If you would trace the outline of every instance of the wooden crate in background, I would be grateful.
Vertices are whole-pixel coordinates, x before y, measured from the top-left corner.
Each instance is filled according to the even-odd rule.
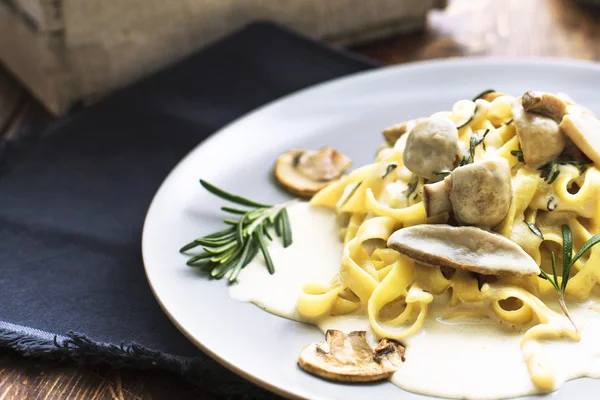
[[[207,44],[254,20],[273,20],[312,37],[340,44],[354,44],[401,32],[423,29],[426,14],[430,9],[446,7],[446,0],[244,0],[0,0],[0,60],[52,113],[63,114],[72,103],[79,100],[89,103],[114,89],[132,82],[160,68],[176,61]]]

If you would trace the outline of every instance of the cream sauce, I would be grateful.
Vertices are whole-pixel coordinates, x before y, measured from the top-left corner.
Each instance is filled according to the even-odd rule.
[[[520,342],[525,331],[503,326],[489,319],[443,319],[446,301],[433,301],[422,331],[404,341],[406,348],[406,362],[390,379],[392,383],[408,391],[433,396],[475,399],[493,399],[522,396],[541,392],[532,382],[526,361],[530,357],[535,357],[543,369],[550,372],[554,381],[554,389],[558,389],[565,381],[584,376],[600,378],[600,312],[597,304],[590,302],[579,305],[570,305],[571,314],[581,333],[581,342],[564,341],[530,341],[521,348]],[[230,294],[235,299],[251,302],[272,313],[298,321],[302,320],[295,309],[296,300],[303,285],[309,282],[328,282],[338,273],[342,250],[335,214],[325,209],[311,208],[305,202],[291,206],[288,210],[294,231],[294,243],[285,250],[277,243],[272,243],[269,249],[276,267],[276,273],[270,276],[260,255],[242,271],[237,284],[231,287]],[[377,342],[365,315],[329,316],[317,322],[320,330],[337,329],[347,332],[354,330],[365,330],[369,341],[373,346]]]

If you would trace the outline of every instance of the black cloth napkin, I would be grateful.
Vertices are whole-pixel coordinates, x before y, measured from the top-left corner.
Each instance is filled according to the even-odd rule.
[[[82,363],[108,363],[116,367],[157,368],[176,371],[206,387],[207,391],[229,397],[265,398],[271,395],[229,372],[192,345],[164,315],[148,286],[141,258],[141,233],[146,211],[159,185],[178,161],[196,145],[220,127],[259,106],[288,93],[325,80],[374,67],[373,63],[299,36],[273,24],[264,22],[253,24],[173,66],[116,93],[100,103],[60,119],[18,151],[4,151],[0,178],[0,345],[30,356],[54,359],[70,359]]]

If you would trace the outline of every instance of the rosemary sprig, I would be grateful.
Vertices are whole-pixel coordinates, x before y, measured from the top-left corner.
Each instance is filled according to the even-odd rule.
[[[476,147],[484,141],[485,136],[481,136],[478,134],[472,134],[470,138],[469,149],[464,153],[462,158],[458,166],[463,166],[474,162],[475,151]]]
[[[270,241],[274,240],[268,229],[273,228],[278,236],[282,238],[283,246],[287,247],[292,244],[292,233],[288,214],[286,208],[291,202],[275,205],[260,203],[225,191],[201,179],[200,184],[209,192],[225,200],[249,208],[245,209],[227,206],[220,207],[223,211],[239,216],[239,219],[225,219],[223,222],[230,227],[199,238],[183,246],[179,251],[183,253],[200,246],[204,250],[200,253],[192,255],[187,261],[187,265],[198,267],[210,272],[210,276],[216,279],[221,279],[229,272],[229,282],[235,281],[243,268],[249,264],[260,250],[263,254],[268,270],[272,274],[276,271],[267,247],[265,237]]]
[[[571,268],[587,251],[600,242],[600,234],[597,234],[590,238],[577,252],[573,257],[573,244],[572,233],[568,225],[562,224],[563,250],[563,267],[560,285],[559,282],[556,265],[556,257],[554,252],[551,253],[552,271],[552,276],[541,269],[540,277],[549,281],[558,293],[558,302],[564,314],[571,322],[575,326],[574,322],[571,318],[564,298],[570,275]]]
[[[557,160],[555,159],[550,161],[537,169],[541,172],[540,177],[549,184],[551,184],[555,181],[558,176],[560,172],[557,165]]]

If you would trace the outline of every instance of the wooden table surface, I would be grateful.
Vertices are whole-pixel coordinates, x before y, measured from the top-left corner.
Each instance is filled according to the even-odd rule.
[[[479,55],[518,56],[545,56],[600,60],[600,11],[577,6],[575,0],[451,0],[447,10],[433,12],[428,19],[427,29],[423,32],[391,38],[355,48],[358,52],[390,64],[436,58]],[[116,371],[106,367],[78,367],[74,365],[59,365],[28,360],[8,350],[0,350],[0,400],[25,399],[172,399],[213,398],[199,388],[174,375],[160,372]],[[10,140],[37,132],[52,119],[36,101],[13,80],[0,66],[0,136]]]

